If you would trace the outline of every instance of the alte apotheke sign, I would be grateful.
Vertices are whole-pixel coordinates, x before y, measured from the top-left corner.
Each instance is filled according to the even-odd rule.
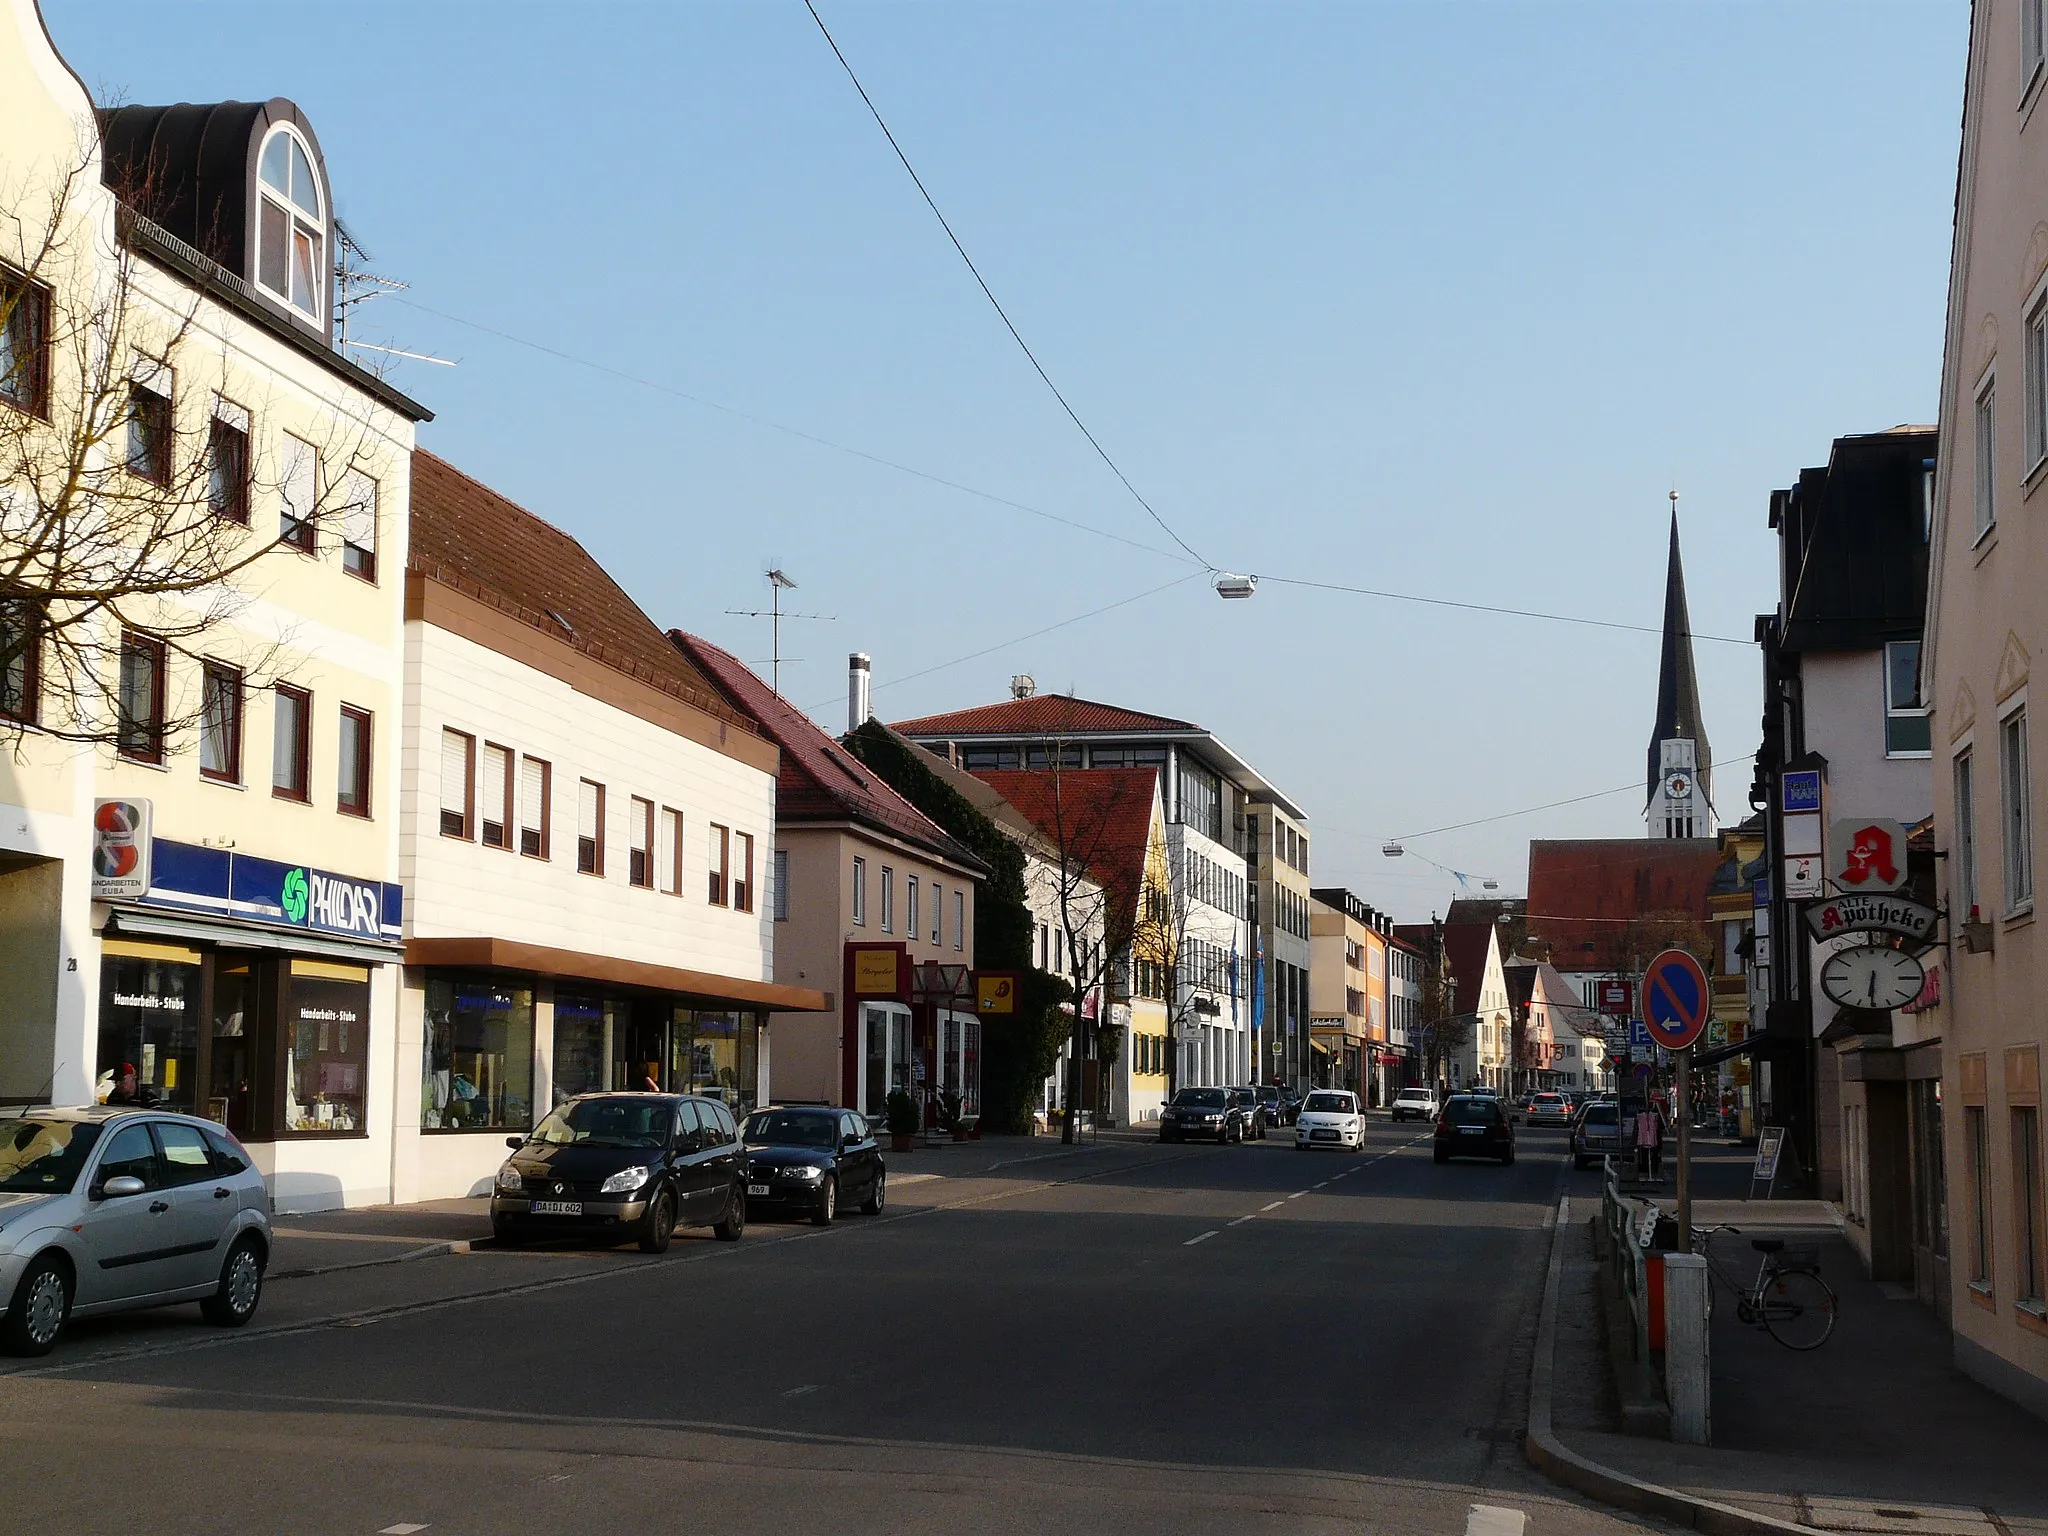
[[[1843,896],[1815,904],[1806,910],[1805,918],[1815,937],[1826,938],[1850,932],[1871,931],[1891,933],[1915,939],[1925,939],[1931,934],[1939,915],[1934,908],[1887,895],[1875,894]]]

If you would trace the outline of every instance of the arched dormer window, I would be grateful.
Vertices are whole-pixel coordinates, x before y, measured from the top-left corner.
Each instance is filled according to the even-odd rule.
[[[257,280],[259,287],[317,325],[322,323],[326,285],[325,213],[320,182],[304,140],[287,124],[277,124],[267,135],[259,159],[258,200]]]

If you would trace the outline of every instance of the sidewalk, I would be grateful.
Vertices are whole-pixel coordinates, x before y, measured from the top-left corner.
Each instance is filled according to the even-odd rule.
[[[1853,1251],[1832,1226],[1831,1208],[1816,1202],[1701,1201],[1695,1213],[1704,1223],[1732,1219],[1745,1236],[1723,1235],[1715,1249],[1723,1268],[1738,1273],[1750,1258],[1746,1232],[1802,1232],[1820,1246],[1822,1274],[1840,1297],[1839,1321],[1829,1342],[1813,1352],[1788,1351],[1761,1329],[1740,1325],[1727,1292],[1717,1294],[1712,1323],[1712,1447],[1693,1447],[1622,1435],[1597,1310],[1590,1205],[1577,1198],[1559,1231],[1554,1366],[1549,1385],[1551,1432],[1567,1451],[1632,1480],[1816,1530],[1967,1536],[2048,1536],[2048,1426],[1955,1370],[1947,1329],[1926,1308],[1891,1298],[1863,1276]],[[1692,1521],[1703,1529],[1739,1528],[1704,1510]]]

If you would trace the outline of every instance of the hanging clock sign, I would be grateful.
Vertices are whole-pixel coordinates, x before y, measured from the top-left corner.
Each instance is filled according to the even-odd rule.
[[[1903,1008],[1919,996],[1925,980],[1924,968],[1916,958],[1902,950],[1883,945],[1867,945],[1836,951],[1823,965],[1820,978],[1823,992],[1840,1006],[1886,1011]]]

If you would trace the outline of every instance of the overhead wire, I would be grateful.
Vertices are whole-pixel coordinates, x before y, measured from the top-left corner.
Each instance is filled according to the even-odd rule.
[[[1572,615],[1416,595],[1350,585],[1260,573],[1258,579],[1266,582],[1417,604],[1638,633],[1662,635],[1661,626],[1651,626]],[[1690,639],[1751,646],[1755,640],[1691,632]]]

